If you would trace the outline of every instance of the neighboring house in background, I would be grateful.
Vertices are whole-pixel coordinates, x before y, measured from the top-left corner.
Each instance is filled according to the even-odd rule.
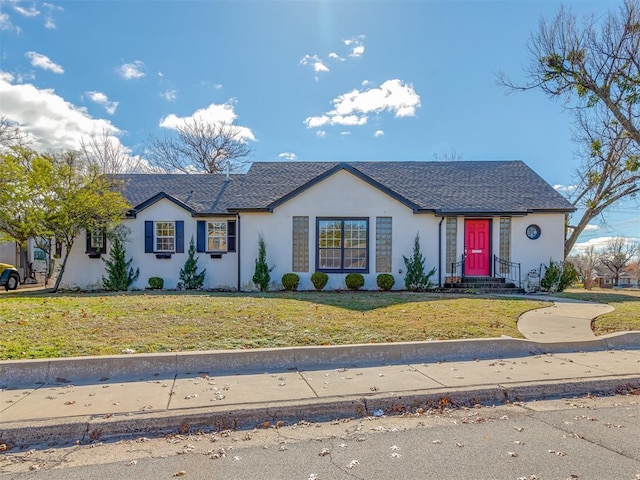
[[[594,286],[602,288],[637,288],[639,284],[638,280],[633,271],[631,265],[622,270],[619,275],[617,287],[615,285],[614,277],[612,272],[604,266],[598,266],[595,270]]]
[[[175,288],[187,255],[189,241],[193,238],[199,253],[199,269],[206,268],[205,288],[252,290],[259,235],[265,239],[274,289],[284,273],[295,272],[300,276],[300,289],[313,289],[310,276],[315,270],[329,273],[328,289],[345,289],[344,277],[351,272],[364,274],[366,289],[375,289],[378,273],[393,273],[397,289],[404,289],[404,256],[411,257],[415,237],[418,233],[426,269],[438,268],[432,281],[439,285],[461,276],[503,276],[513,263],[520,265],[520,277],[552,259],[563,260],[565,216],[575,208],[522,161],[452,162],[255,162],[245,174],[147,174],[113,175],[123,182],[123,193],[133,207],[122,223],[131,230],[125,248],[141,274],[133,288],[144,288],[150,276],[163,277],[165,288]],[[61,284],[66,288],[100,288],[105,263],[99,259],[109,252],[109,240],[102,232],[87,232],[86,237],[77,239]]]
[[[45,275],[47,262],[46,259],[46,252],[37,247],[34,239],[29,239],[26,248],[22,248],[15,242],[10,241],[4,242],[0,242],[0,263],[10,264],[16,267],[20,275],[21,282],[26,283],[35,283],[38,279],[37,274]],[[42,281],[45,278],[41,276]]]

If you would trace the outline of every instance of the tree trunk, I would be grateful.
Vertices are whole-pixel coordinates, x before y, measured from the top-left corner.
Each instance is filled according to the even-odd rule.
[[[61,282],[66,266],[67,262],[73,243],[73,241],[70,246],[65,246],[65,255],[58,276],[57,276],[55,284],[52,290],[52,294],[57,292]]]

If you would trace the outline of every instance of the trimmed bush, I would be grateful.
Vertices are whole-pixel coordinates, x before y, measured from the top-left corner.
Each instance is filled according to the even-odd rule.
[[[297,291],[299,284],[299,280],[300,280],[298,275],[294,273],[285,273],[282,278],[282,284],[284,289],[288,291]]]
[[[197,267],[198,258],[196,255],[196,248],[192,237],[190,241],[190,245],[188,251],[188,257],[183,267],[179,273],[179,277],[180,281],[177,285],[179,289],[193,290],[203,288],[206,271],[205,269],[198,273],[198,265]]]
[[[148,280],[149,287],[153,289],[163,289],[164,285],[164,281],[162,277],[150,277]]]
[[[365,281],[363,275],[358,273],[352,273],[347,275],[345,279],[345,283],[348,289],[353,291],[358,290],[364,286]]]
[[[392,274],[382,273],[377,276],[376,281],[378,287],[383,290],[388,291],[392,289],[395,283],[395,280]]]
[[[571,262],[556,262],[550,261],[549,265],[546,269],[544,276],[541,280],[541,289],[548,291],[556,291],[560,292],[564,290],[577,280],[577,273],[574,266]]]
[[[328,281],[328,276],[326,273],[322,272],[314,272],[311,277],[311,280],[313,284],[315,289],[319,291],[323,289],[326,285]]]
[[[428,272],[425,273],[425,260],[420,250],[420,246],[419,233],[415,236],[413,254],[410,258],[403,256],[403,259],[406,267],[405,286],[408,291],[423,291],[431,286],[430,278],[437,272],[435,267]]]

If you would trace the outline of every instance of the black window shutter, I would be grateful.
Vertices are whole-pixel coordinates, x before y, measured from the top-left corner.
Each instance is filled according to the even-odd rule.
[[[102,245],[103,245],[102,249],[102,253],[106,254],[107,252],[107,241],[106,228],[102,228]]]
[[[91,247],[91,240],[92,234],[90,230],[86,228],[86,253],[95,253],[96,249]]]
[[[184,253],[184,221],[175,221],[176,241],[176,253]]]
[[[153,253],[154,249],[153,240],[153,227],[154,229],[153,221],[145,221],[145,253]]]
[[[227,252],[236,252],[236,220],[231,220],[227,222]]]
[[[206,243],[206,221],[197,221],[197,242],[196,248],[197,252],[204,252],[206,251],[205,247]]]

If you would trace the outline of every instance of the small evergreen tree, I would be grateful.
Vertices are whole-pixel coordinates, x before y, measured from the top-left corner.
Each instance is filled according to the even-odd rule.
[[[259,247],[258,257],[255,261],[255,271],[252,279],[261,292],[267,292],[270,281],[270,270],[267,263],[266,248],[266,244],[262,235],[260,235],[258,241],[258,249]]]
[[[412,258],[403,257],[406,268],[405,285],[406,289],[412,291],[417,291],[426,289],[431,285],[430,278],[435,274],[436,268],[431,269],[429,272],[425,273],[425,260],[421,253],[420,249],[419,232],[415,238]]]
[[[131,285],[139,277],[139,267],[134,271],[131,266],[133,259],[125,260],[126,256],[125,249],[123,245],[123,239],[121,235],[116,234],[111,237],[111,246],[109,259],[104,259],[107,276],[102,276],[103,288],[108,291],[127,291]]]
[[[188,252],[188,257],[182,269],[180,270],[179,275],[180,282],[178,284],[178,288],[182,288],[189,290],[199,289],[203,287],[206,269],[199,273],[197,263],[199,259],[195,256],[196,250],[193,238],[193,236],[190,241]]]

